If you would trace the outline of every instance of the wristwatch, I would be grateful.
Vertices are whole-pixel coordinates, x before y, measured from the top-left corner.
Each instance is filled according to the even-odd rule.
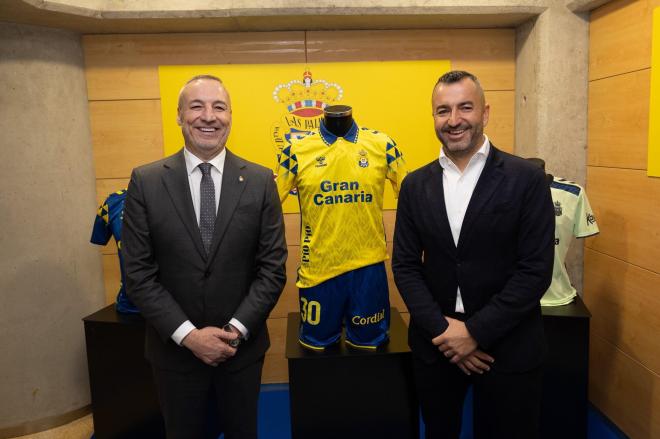
[[[235,328],[235,327],[228,323],[224,325],[222,329],[227,332],[233,332],[234,328],[239,333],[238,337],[234,339],[230,340],[226,341],[231,347],[236,348],[239,346],[243,338],[243,337],[239,330]]]

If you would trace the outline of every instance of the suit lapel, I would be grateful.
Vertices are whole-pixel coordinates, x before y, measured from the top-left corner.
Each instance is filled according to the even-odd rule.
[[[204,260],[206,256],[202,241],[192,201],[183,151],[182,149],[180,152],[172,156],[163,166],[167,169],[162,178],[163,182],[170,197],[181,220],[189,234],[197,250]]]
[[[444,195],[443,174],[443,169],[436,160],[430,168],[430,174],[429,183],[426,187],[426,196],[431,213],[434,219],[434,223],[438,225],[442,236],[452,247],[455,247],[448,218]]]
[[[218,213],[215,224],[214,230],[214,234],[209,257],[207,264],[211,262],[220,244],[243,192],[248,183],[247,178],[242,171],[246,166],[243,161],[228,150],[227,150],[222,178],[222,182]]]
[[[499,151],[491,144],[490,152],[483,170],[468,205],[462,225],[458,243],[459,249],[464,243],[465,237],[469,235],[470,229],[478,216],[484,207],[494,194],[497,188],[503,179],[504,175],[501,170],[501,161],[499,155]]]

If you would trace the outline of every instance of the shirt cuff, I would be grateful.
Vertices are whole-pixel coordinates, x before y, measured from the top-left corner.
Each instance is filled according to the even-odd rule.
[[[187,320],[179,326],[171,336],[172,340],[180,347],[183,340],[190,332],[197,328],[188,320]]]
[[[232,318],[229,322],[229,324],[235,327],[242,335],[243,340],[247,340],[249,335],[249,331],[248,330],[241,322],[234,318]]]

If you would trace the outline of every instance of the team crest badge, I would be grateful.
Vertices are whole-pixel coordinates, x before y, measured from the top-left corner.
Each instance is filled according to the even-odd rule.
[[[557,216],[561,216],[562,214],[562,207],[560,202],[558,201],[557,200],[554,204],[554,209],[556,217]]]
[[[358,161],[358,165],[363,168],[365,168],[369,166],[368,155],[366,151],[361,149],[358,153],[359,157]]]
[[[591,225],[595,224],[596,220],[595,216],[591,213],[588,213],[586,216],[586,220],[589,225]]]
[[[285,84],[278,84],[274,89],[272,95],[275,102],[283,104],[287,110],[279,121],[274,124],[272,131],[273,140],[276,148],[278,160],[282,150],[291,145],[291,140],[303,137],[311,132],[318,131],[325,107],[341,100],[343,95],[343,88],[338,84],[321,79],[314,79],[310,70],[303,72],[302,81],[298,79],[292,80]]]

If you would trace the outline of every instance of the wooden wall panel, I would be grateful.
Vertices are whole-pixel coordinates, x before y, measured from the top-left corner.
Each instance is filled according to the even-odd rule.
[[[589,80],[593,80],[648,68],[651,61],[651,46],[652,8],[658,5],[658,0],[620,0],[611,2],[593,11],[590,20]]]
[[[650,81],[650,69],[643,70],[598,80],[590,83],[589,92],[588,133],[588,165],[637,169],[647,169],[648,124]]]
[[[104,35],[83,35],[83,44],[89,100],[140,99],[160,99],[158,65],[206,65],[229,64],[297,63],[305,63],[304,44],[304,33],[300,31],[294,32],[274,32],[187,34]]]
[[[391,265],[392,260],[391,257],[392,257],[393,243],[389,242],[387,244],[388,255],[389,257],[385,262],[386,269],[386,273],[388,280],[390,302],[390,306],[394,306],[401,312],[407,313],[408,311],[407,307],[404,302],[394,281]]]
[[[300,221],[300,214],[296,213],[294,214],[284,214],[285,227],[286,241],[289,246],[299,246],[300,242],[300,232],[301,228]],[[289,258],[291,255],[289,253]]]
[[[102,257],[104,276],[104,285],[106,304],[110,304],[115,302],[118,291],[119,293],[120,283],[120,273],[119,260],[116,251],[116,247],[112,244],[115,250],[115,254],[104,254]]]
[[[590,400],[632,438],[660,437],[660,346],[657,342],[657,335],[660,331],[660,301],[657,292],[660,287],[660,235],[656,232],[660,226],[660,179],[646,177],[649,98],[652,9],[660,4],[660,0],[619,0],[610,2],[592,12],[590,21],[589,128],[587,187],[601,233],[586,243],[584,280],[585,300],[593,314],[590,360]]]
[[[632,439],[651,439],[660,437],[660,377],[632,359],[614,345],[595,333],[591,334],[590,346],[589,399]]]
[[[90,117],[96,176],[97,179],[106,178],[129,178],[134,167],[157,160],[163,157],[163,145],[160,100],[133,100],[131,101],[97,101],[89,103]]]
[[[397,31],[376,30],[370,31],[312,31],[307,33],[308,62],[372,61],[448,59],[452,61],[452,68],[466,70],[478,76],[485,90],[513,90],[515,86],[515,29],[444,29],[440,30],[419,30]]]
[[[586,242],[585,246],[654,272],[660,274],[660,238],[657,233],[660,222],[660,179],[648,178],[645,171],[610,168],[588,167],[587,184],[589,191],[589,198],[600,229],[600,234]]]
[[[128,188],[129,178],[118,178],[114,179],[96,179],[96,193],[97,205],[100,206],[103,201],[111,194],[119,190]]]
[[[484,130],[491,140],[498,148],[507,152],[513,153],[514,146],[515,104],[515,91],[486,91],[486,99],[490,106],[490,116],[488,124]]]
[[[286,264],[287,281],[284,289],[277,304],[271,313],[271,318],[285,318],[289,312],[299,312],[298,289],[295,284],[297,279],[297,269],[299,265],[299,255],[300,247],[297,245],[288,245],[288,258]]]
[[[262,378],[262,383],[281,383],[288,382],[288,368],[287,361],[285,357],[285,347],[287,320],[285,316],[284,318],[270,318],[267,322],[270,338],[271,346],[266,354]]]
[[[651,310],[660,310],[660,274],[649,271],[623,261],[590,249],[585,249],[585,276],[590,281],[585,284],[584,299],[593,316],[591,322],[591,330],[615,345],[654,373],[660,376],[660,344],[657,339],[660,332],[660,313],[648,311]]]

